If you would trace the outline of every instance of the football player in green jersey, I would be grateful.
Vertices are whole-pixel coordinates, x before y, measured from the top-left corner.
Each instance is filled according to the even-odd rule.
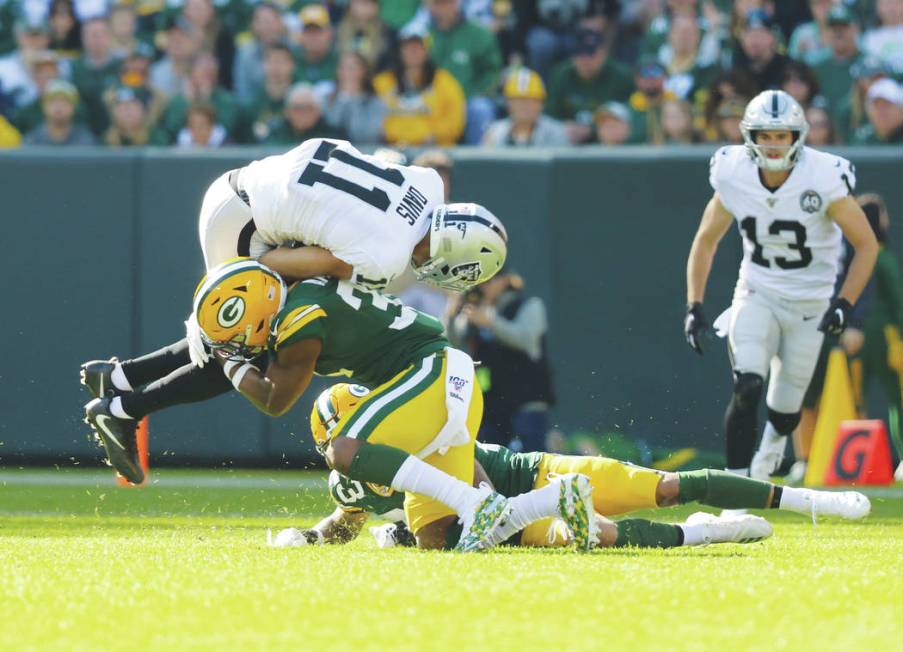
[[[594,535],[592,496],[588,477],[573,473],[562,474],[546,487],[507,499],[487,486],[474,489],[474,443],[482,415],[482,394],[474,379],[473,361],[464,353],[450,347],[437,320],[408,307],[393,298],[336,279],[318,278],[304,280],[287,289],[279,276],[255,260],[237,259],[212,270],[199,286],[194,299],[194,310],[202,335],[236,389],[263,412],[276,417],[285,413],[308,387],[313,374],[350,376],[373,389],[361,402],[361,408],[332,425],[330,441],[323,451],[329,465],[354,480],[387,486],[406,494],[404,504],[407,521],[422,547],[442,547],[450,536],[460,551],[478,550],[496,544],[540,518],[562,516],[578,549],[587,549]],[[265,349],[269,355],[265,370],[248,361],[258,360]]]
[[[476,443],[477,474],[486,477],[502,495],[514,495],[545,486],[550,474],[579,472],[590,478],[594,488],[593,496],[598,535],[592,546],[668,547],[726,542],[746,543],[771,536],[771,526],[759,516],[742,515],[718,518],[704,513],[693,514],[685,523],[676,525],[631,518],[614,522],[606,518],[638,510],[671,506],[694,501],[717,508],[770,508],[862,519],[868,512],[868,499],[854,491],[837,493],[784,487],[715,470],[666,473],[603,457],[558,455],[546,453],[516,453],[501,446]],[[390,487],[356,481],[332,471],[329,477],[329,491],[338,508],[312,528],[303,531],[291,527],[279,533],[270,544],[279,547],[324,543],[343,543],[356,538],[370,514],[396,522],[386,526],[370,528],[382,547],[413,544],[399,510],[404,500]],[[318,450],[326,450],[334,425],[358,409],[369,393],[364,387],[340,383],[324,391],[316,401],[310,417],[311,431]],[[511,542],[526,546],[558,546],[568,544],[568,530],[555,519],[543,519],[528,526]]]

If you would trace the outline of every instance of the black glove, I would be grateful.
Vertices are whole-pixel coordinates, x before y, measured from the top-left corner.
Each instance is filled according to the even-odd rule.
[[[827,334],[834,335],[840,335],[846,329],[849,324],[849,320],[853,307],[846,299],[840,298],[836,298],[831,304],[819,323],[818,330]]]
[[[695,302],[688,305],[684,326],[685,337],[690,347],[701,356],[703,352],[701,341],[702,336],[709,331],[709,325],[705,316],[700,302]]]

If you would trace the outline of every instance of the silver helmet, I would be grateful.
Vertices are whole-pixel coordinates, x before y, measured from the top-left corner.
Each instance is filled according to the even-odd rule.
[[[505,263],[507,252],[507,233],[500,220],[483,206],[473,203],[440,204],[433,212],[430,230],[430,256],[423,264],[413,266],[415,276],[420,280],[437,287],[462,292],[492,278]]]
[[[803,109],[794,98],[784,91],[776,90],[768,90],[761,93],[751,100],[747,106],[740,124],[740,129],[749,154],[760,168],[773,171],[786,170],[794,165],[804,144],[809,128]],[[765,152],[769,147],[756,144],[756,132],[763,130],[790,131],[795,132],[796,138],[782,158],[768,158]]]

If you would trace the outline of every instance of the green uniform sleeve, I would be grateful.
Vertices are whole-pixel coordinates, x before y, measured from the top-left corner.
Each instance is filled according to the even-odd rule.
[[[351,513],[360,513],[366,511],[357,503],[365,497],[365,492],[361,483],[346,477],[333,470],[329,473],[328,482],[330,496],[333,500],[343,511]]]
[[[277,317],[272,327],[269,339],[271,351],[277,352],[282,348],[306,339],[318,339],[322,341],[325,336],[323,320],[327,315],[326,311],[317,303],[312,302],[300,305],[294,304],[284,309]]]

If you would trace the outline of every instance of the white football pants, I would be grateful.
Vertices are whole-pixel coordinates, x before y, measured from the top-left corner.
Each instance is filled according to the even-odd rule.
[[[208,271],[227,260],[240,256],[259,257],[272,247],[262,241],[254,226],[251,209],[235,192],[228,181],[230,171],[215,180],[209,187],[204,197],[200,213],[198,226],[200,243],[204,258],[205,266]]]

